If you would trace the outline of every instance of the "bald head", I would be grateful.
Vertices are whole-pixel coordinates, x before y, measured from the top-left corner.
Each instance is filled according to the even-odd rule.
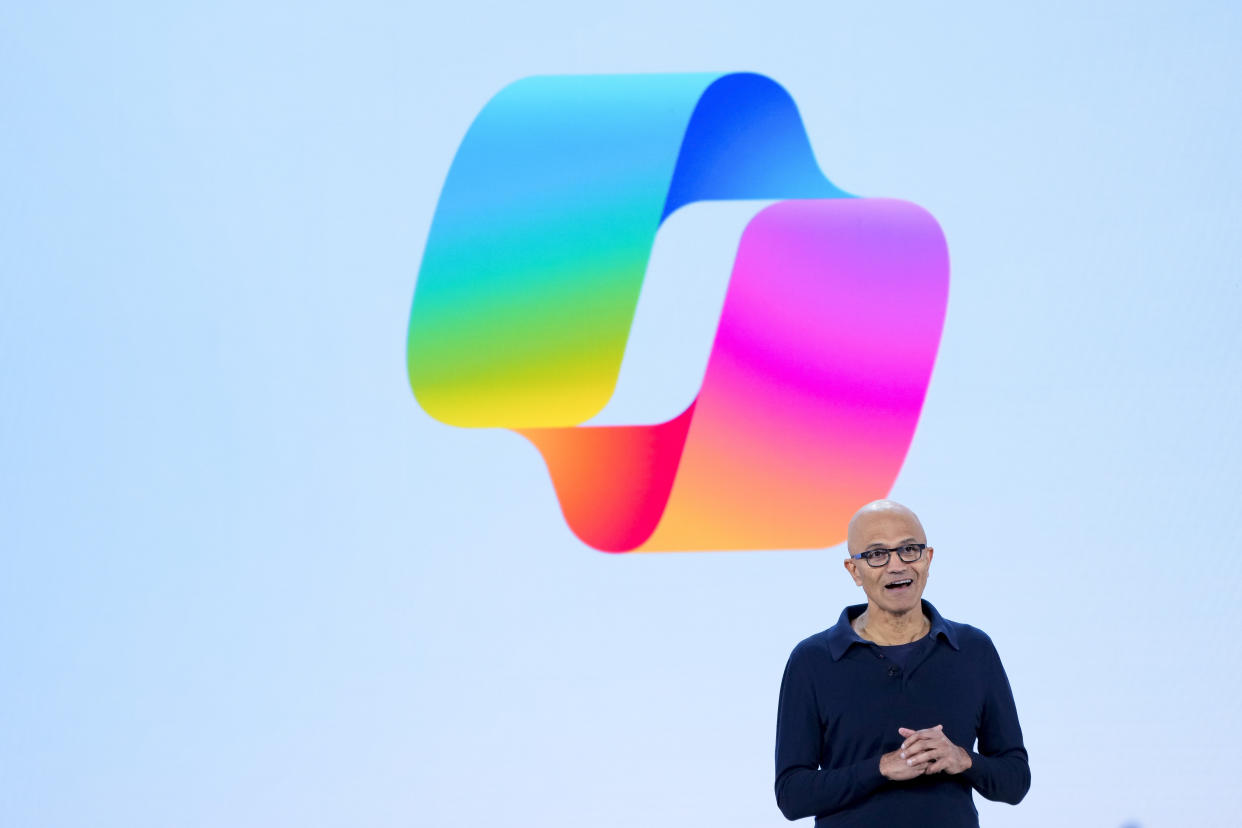
[[[888,534],[895,529],[902,529],[901,533],[920,542],[926,542],[925,532],[917,515],[906,506],[891,500],[877,500],[862,506],[852,517],[848,525],[847,536],[847,546],[848,554],[856,554],[869,544],[877,532]]]

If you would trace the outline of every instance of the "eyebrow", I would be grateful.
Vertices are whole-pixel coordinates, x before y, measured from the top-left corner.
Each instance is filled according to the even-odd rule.
[[[886,548],[891,548],[885,546],[885,544],[879,542],[875,542],[866,546],[867,550]],[[912,543],[917,543],[918,541],[913,537],[910,537],[898,542],[897,547],[903,546]]]

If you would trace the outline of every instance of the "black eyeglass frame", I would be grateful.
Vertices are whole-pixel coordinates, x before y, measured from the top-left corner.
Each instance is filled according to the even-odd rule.
[[[911,544],[905,544],[900,547],[892,549],[883,548],[868,550],[858,554],[850,555],[851,559],[857,560],[861,559],[866,561],[869,566],[877,568],[887,565],[892,553],[896,552],[901,562],[912,563],[918,561],[927,547],[926,543],[915,543]],[[907,557],[904,550],[916,549],[912,557]]]

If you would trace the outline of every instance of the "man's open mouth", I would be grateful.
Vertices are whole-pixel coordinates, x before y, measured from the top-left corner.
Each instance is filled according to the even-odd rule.
[[[895,581],[885,585],[885,589],[892,590],[897,590],[907,588],[912,585],[912,579],[901,580]]]

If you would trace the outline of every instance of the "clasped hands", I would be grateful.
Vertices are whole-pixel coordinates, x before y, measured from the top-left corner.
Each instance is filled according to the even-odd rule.
[[[879,769],[884,776],[895,781],[901,781],[932,773],[944,772],[950,774],[960,773],[971,767],[972,761],[969,755],[964,749],[950,741],[943,731],[943,724],[930,728],[916,731],[908,728],[899,728],[899,733],[904,739],[900,748],[882,756]]]

